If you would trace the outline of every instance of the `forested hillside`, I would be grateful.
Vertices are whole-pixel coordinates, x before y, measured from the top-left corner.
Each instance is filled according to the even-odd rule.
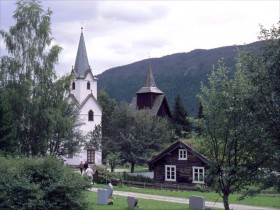
[[[159,58],[153,58],[140,61],[130,64],[110,69],[97,76],[99,80],[98,83],[99,90],[103,89],[109,94],[110,98],[114,98],[118,102],[124,101],[130,103],[136,92],[138,90],[143,86],[147,69],[150,61],[157,87],[164,92],[168,100],[170,108],[173,109],[174,99],[178,93],[181,97],[187,110],[189,115],[193,116],[197,116],[198,108],[198,101],[196,96],[200,89],[201,83],[202,81],[205,85],[207,82],[208,75],[219,60],[223,59],[225,63],[233,72],[235,71],[236,55],[239,48],[241,50],[246,49],[252,51],[258,51],[261,45],[261,42],[255,42],[247,45],[222,47],[208,50],[201,49],[197,49],[187,53],[180,53],[169,55]]]

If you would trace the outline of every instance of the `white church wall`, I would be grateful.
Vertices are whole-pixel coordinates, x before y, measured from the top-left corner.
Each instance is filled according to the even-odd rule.
[[[75,84],[75,89],[72,89],[72,85],[70,88],[71,89],[70,94],[73,94],[80,105],[76,105],[80,108],[79,115],[79,120],[83,123],[78,129],[86,135],[88,132],[94,130],[95,126],[101,124],[102,116],[102,110],[97,101],[97,78],[94,77],[91,71],[92,70],[88,71],[88,67],[89,67],[85,44],[84,42],[83,33],[81,33],[80,41],[78,48],[78,53],[76,58],[75,67],[76,74],[81,77],[86,73],[86,77],[77,79],[74,80]],[[81,161],[85,162],[87,159],[87,151],[83,147],[80,153],[76,154],[72,157],[64,157],[65,163],[71,165],[78,165]],[[98,166],[102,164],[102,151],[95,151],[95,162]],[[89,110],[92,110],[94,114],[94,118],[92,122],[88,120],[88,116]],[[69,102],[73,101],[73,98],[68,98]],[[88,90],[88,81],[90,83],[90,87]],[[89,96],[90,96],[87,101],[83,101]],[[85,145],[81,145],[82,147]],[[93,99],[92,94],[94,97]]]

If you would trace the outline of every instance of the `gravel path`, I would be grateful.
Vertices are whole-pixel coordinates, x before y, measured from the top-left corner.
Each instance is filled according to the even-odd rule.
[[[124,196],[131,196],[136,198],[156,200],[161,201],[172,202],[176,203],[189,204],[189,199],[179,198],[163,196],[146,194],[130,192],[118,191],[113,191],[114,196],[115,195]],[[230,207],[231,209],[236,210],[280,210],[275,208],[263,207],[251,206],[235,204],[231,204]],[[206,201],[205,202],[205,206],[213,208],[219,208],[223,209],[223,203],[217,203]],[[97,188],[91,188],[90,191],[97,192]]]

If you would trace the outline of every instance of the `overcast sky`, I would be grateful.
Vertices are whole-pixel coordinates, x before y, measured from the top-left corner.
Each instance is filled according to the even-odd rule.
[[[63,51],[60,56],[59,63],[56,68],[59,75],[70,72],[75,60],[82,25],[84,29],[84,34],[89,61],[94,74],[96,75],[110,68],[128,64],[144,59],[158,57],[181,52],[188,52],[195,49],[208,49],[231,45],[247,44],[256,41],[260,30],[259,23],[269,28],[279,20],[279,0],[239,1],[222,0],[216,1],[187,0],[176,1],[172,0],[136,1],[128,0],[124,1],[116,0],[109,1],[83,0],[42,0],[45,9],[49,7],[54,12],[52,16],[52,34],[56,43],[63,47]],[[12,17],[16,2],[12,0],[0,0],[0,23],[1,29],[8,30],[10,26],[14,24]],[[1,55],[6,53],[4,44],[1,37],[0,45]]]

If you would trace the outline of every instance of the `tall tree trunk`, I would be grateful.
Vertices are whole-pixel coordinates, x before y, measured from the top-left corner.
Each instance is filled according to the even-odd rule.
[[[224,208],[226,210],[230,210],[229,206],[229,202],[228,199],[229,195],[227,194],[223,194],[223,198]]]
[[[114,171],[115,166],[113,165],[111,165],[111,172],[115,172]]]
[[[133,161],[131,164],[131,173],[135,173],[134,172],[135,163]]]

